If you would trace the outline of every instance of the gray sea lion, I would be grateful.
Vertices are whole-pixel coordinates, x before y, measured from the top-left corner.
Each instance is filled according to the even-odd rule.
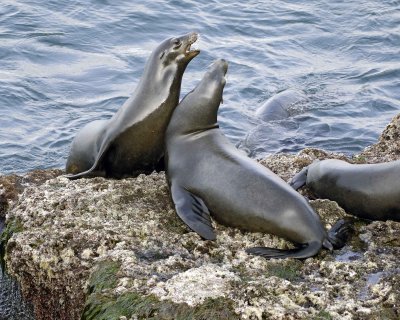
[[[298,103],[303,102],[307,100],[307,98],[303,92],[298,90],[291,89],[287,89],[276,94],[271,97],[256,110],[255,115],[260,119],[264,121],[279,120],[287,118],[289,115],[289,108]]]
[[[251,157],[259,157],[260,155],[268,153],[272,149],[277,149],[282,148],[282,142],[275,139],[271,139],[271,134],[276,136],[279,135],[279,139],[284,139],[285,146],[288,142],[290,144],[292,139],[297,137],[291,137],[289,132],[294,132],[297,126],[296,122],[289,119],[288,118],[295,113],[298,113],[301,105],[309,99],[307,97],[303,91],[295,89],[286,89],[272,96],[267,100],[255,111],[254,116],[256,126],[245,136],[243,140],[238,143],[237,147],[243,150]],[[278,134],[284,132],[286,132],[284,136]],[[286,121],[272,122],[278,120],[284,120]]]
[[[290,183],[295,190],[306,184],[309,189],[319,197],[334,200],[349,213],[353,214],[362,218],[373,220],[393,220],[400,221],[400,160],[391,162],[375,164],[351,164],[341,160],[331,159],[326,160],[317,161],[306,167],[295,176]]]
[[[167,176],[172,197],[177,214],[188,226],[202,237],[211,240],[215,239],[215,234],[210,217],[210,212],[217,221],[225,225],[247,230],[274,234],[295,242],[300,248],[285,250],[267,248],[248,248],[249,253],[271,258],[304,258],[315,255],[323,246],[330,249],[339,242],[334,238],[341,235],[345,227],[341,227],[329,236],[323,227],[318,215],[314,212],[305,199],[274,173],[236,149],[222,133],[217,124],[217,112],[222,99],[227,63],[223,60],[217,60],[210,68],[196,88],[183,99],[174,112],[166,132],[166,158]]]
[[[192,33],[179,37],[165,40],[153,51],[145,66],[143,75],[134,93],[123,105],[113,117],[108,120],[96,121],[89,123],[77,134],[72,143],[70,154],[65,168],[69,178],[75,178],[99,175],[103,176],[121,178],[125,176],[135,176],[141,173],[148,173],[154,170],[163,155],[164,149],[164,137],[166,128],[172,113],[179,101],[182,76],[189,62],[199,54],[199,50],[190,50],[191,45],[197,40],[197,33]]]

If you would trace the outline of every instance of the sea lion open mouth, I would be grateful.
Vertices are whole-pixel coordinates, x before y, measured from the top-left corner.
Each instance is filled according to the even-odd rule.
[[[185,56],[189,58],[193,58],[199,54],[201,50],[197,49],[191,49],[191,47],[198,39],[198,34],[194,32],[190,33],[187,40],[187,44],[185,50]]]

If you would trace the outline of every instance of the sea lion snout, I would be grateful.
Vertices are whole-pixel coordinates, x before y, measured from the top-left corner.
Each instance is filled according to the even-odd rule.
[[[224,59],[220,59],[219,58],[218,63],[222,65],[222,69],[225,76],[228,70],[228,64],[226,60]]]
[[[174,39],[171,40],[174,41],[178,40],[180,43],[175,45],[179,45],[179,46],[183,52],[182,52],[187,60],[191,60],[192,59],[200,53],[200,50],[196,49],[191,50],[191,46],[197,41],[198,37],[198,33],[194,32],[190,33]],[[180,45],[183,44],[182,46]]]
[[[216,60],[210,65],[209,70],[207,74],[210,79],[218,80],[222,80],[221,81],[224,85],[226,81],[225,77],[228,69],[228,64],[226,60],[224,59],[219,59],[217,60]]]

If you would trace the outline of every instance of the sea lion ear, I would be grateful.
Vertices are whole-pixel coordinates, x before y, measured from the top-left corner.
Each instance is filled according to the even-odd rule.
[[[165,53],[165,51],[163,51],[160,55],[160,60],[164,57]]]

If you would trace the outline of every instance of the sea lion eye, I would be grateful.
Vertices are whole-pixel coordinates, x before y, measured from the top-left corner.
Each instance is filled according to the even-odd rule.
[[[175,46],[175,48],[179,47],[181,44],[181,40],[177,38],[174,38],[176,39],[172,39],[174,40],[172,41]]]
[[[165,51],[163,51],[160,55],[160,59],[162,59],[164,57],[165,53]]]

